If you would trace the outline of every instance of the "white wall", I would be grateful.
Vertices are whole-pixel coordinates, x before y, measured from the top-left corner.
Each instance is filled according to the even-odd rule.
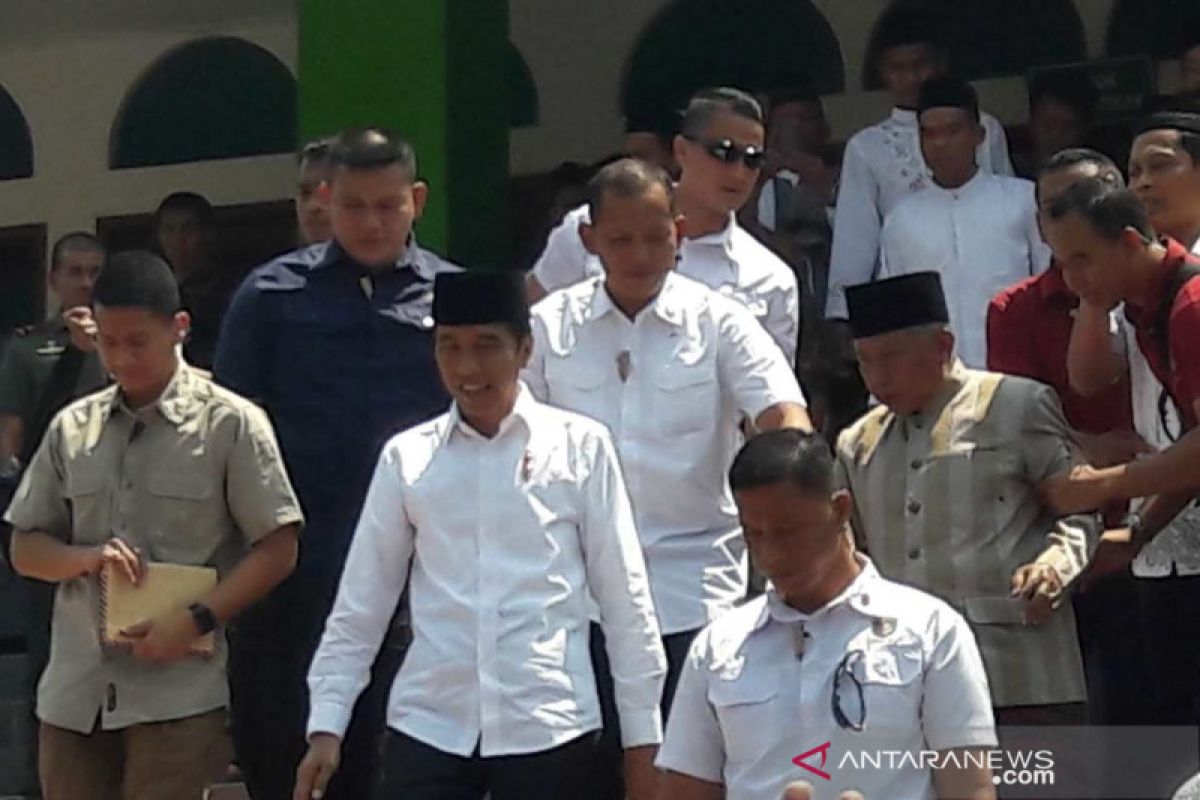
[[[30,126],[34,145],[34,178],[0,183],[0,225],[47,223],[49,242],[72,229],[92,229],[96,217],[152,211],[166,194],[180,189],[201,192],[217,205],[281,199],[290,195],[294,179],[294,162],[291,155],[206,162],[174,166],[112,171],[108,169],[108,136],[125,93],[158,57],[186,41],[213,35],[236,35],[266,48],[294,71],[296,60],[296,27],[294,18],[283,15],[270,19],[243,20],[236,28],[224,26],[219,19],[170,30],[163,26],[41,40],[5,43],[0,49],[0,81],[22,109]]]

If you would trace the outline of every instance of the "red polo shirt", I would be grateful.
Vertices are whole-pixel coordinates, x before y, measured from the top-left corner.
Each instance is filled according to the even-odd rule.
[[[1131,393],[1128,376],[1098,395],[1084,398],[1071,388],[1068,376],[1067,355],[1074,314],[1079,299],[1067,288],[1058,265],[1053,265],[1043,274],[1029,278],[1001,292],[990,303],[987,321],[988,370],[1030,378],[1051,386],[1059,394],[1068,423],[1076,430],[1090,434],[1132,429]]]
[[[1200,266],[1200,261],[1178,242],[1168,239],[1166,256],[1162,262],[1148,309],[1126,302],[1126,316],[1136,329],[1138,345],[1159,381],[1169,390],[1189,430],[1197,424],[1193,405],[1200,396],[1200,279],[1192,279],[1179,290],[1172,304],[1168,320],[1170,352],[1169,359],[1164,358],[1159,338],[1150,330],[1156,323],[1163,296],[1169,289],[1174,275],[1185,262]]]

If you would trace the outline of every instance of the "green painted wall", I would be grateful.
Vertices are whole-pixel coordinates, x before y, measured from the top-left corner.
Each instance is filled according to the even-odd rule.
[[[508,166],[507,80],[508,12],[506,0],[299,0],[299,72],[300,132],[305,139],[354,125],[375,124],[393,128],[408,138],[417,149],[421,176],[431,185],[430,202],[417,230],[422,243],[468,266],[502,267],[509,248],[505,237]]]

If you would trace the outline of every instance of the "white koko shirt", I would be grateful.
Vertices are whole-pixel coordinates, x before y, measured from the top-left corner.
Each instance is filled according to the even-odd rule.
[[[797,380],[776,346],[743,307],[690,279],[671,273],[655,301],[631,321],[613,303],[599,277],[549,295],[533,309],[534,353],[522,378],[537,398],[599,420],[611,430],[623,467],[647,563],[656,608],[664,634],[698,629],[745,597],[747,574],[744,542],[726,475],[740,442],[739,425],[742,414],[751,419],[780,402],[805,403]]]
[[[847,315],[844,288],[870,281],[877,274],[880,249],[880,234],[884,220],[900,200],[934,184],[921,152],[917,114],[909,109],[894,108],[888,119],[862,130],[850,138],[845,149],[835,216],[830,278],[826,311],[827,317],[845,319]],[[977,152],[977,161],[982,171],[1011,176],[1014,172],[1009,156],[1004,129],[994,117],[983,112],[981,119],[987,137]]]
[[[727,800],[779,800],[788,782],[804,779],[818,786],[819,796],[835,798],[850,788],[866,797],[917,800],[936,798],[931,771],[913,763],[866,767],[860,752],[903,751],[917,757],[921,751],[996,746],[991,700],[983,664],[970,628],[958,613],[933,596],[882,578],[866,557],[858,556],[864,569],[844,593],[816,612],[806,615],[785,604],[771,591],[720,618],[698,636],[683,667],[657,766],[725,787]],[[833,713],[833,694],[840,665],[845,668],[837,683],[839,708],[848,723],[866,722],[862,733],[841,726]],[[802,761],[826,773],[827,779],[796,764],[793,759],[806,754]],[[862,685],[862,703],[847,671]],[[825,763],[813,750],[827,743]]]
[[[631,511],[610,437],[596,421],[538,403],[523,386],[513,411],[491,440],[462,422],[457,409],[397,435],[384,448],[363,509],[336,600],[309,675],[311,710],[308,731],[343,735],[405,584],[409,579],[413,641],[390,693],[388,726],[452,755],[498,756],[546,751],[602,726],[589,650],[589,593],[598,605],[612,666],[624,746],[657,744],[661,739],[660,699],[666,664]]]
[[[693,239],[684,239],[680,246],[678,272],[740,302],[749,309],[784,353],[789,363],[794,365],[798,346],[799,310],[798,284],[794,273],[782,260],[741,227],[731,213],[728,225],[720,232]],[[588,208],[585,204],[568,213],[561,224],[551,232],[545,250],[531,271],[539,284],[548,291],[560,289],[603,274],[603,267],[597,257],[587,252],[579,232],[579,224],[591,222]]]
[[[1052,255],[1039,234],[1033,182],[1021,179],[994,175],[980,170],[964,186],[951,190],[934,185],[902,200],[888,216],[882,231],[881,278],[928,270],[940,271],[959,357],[971,369],[987,369],[986,318],[991,299],[1006,287],[1047,269]]]

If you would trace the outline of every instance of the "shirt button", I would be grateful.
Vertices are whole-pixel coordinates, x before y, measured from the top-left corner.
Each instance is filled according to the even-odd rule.
[[[921,556],[921,549],[918,547],[913,547],[908,551],[907,555],[910,560],[918,560]]]
[[[430,316],[426,316],[422,318],[421,323],[425,328],[432,328],[434,325],[434,319]]]
[[[920,502],[913,498],[909,498],[906,508],[909,513],[914,515],[920,513],[922,507]]]

